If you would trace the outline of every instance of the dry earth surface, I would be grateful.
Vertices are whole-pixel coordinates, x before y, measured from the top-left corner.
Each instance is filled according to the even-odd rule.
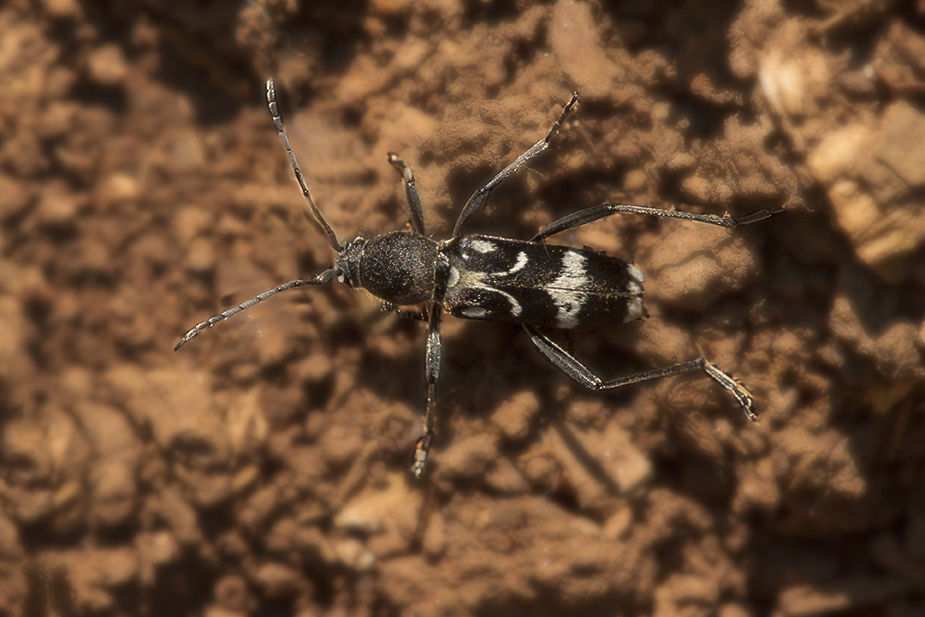
[[[7,0],[0,16],[0,615],[564,616],[925,615],[925,208],[925,8],[922,3],[879,0],[624,2],[489,0],[383,0],[222,2]],[[574,89],[584,97],[548,151],[498,191],[471,230],[525,238],[556,217],[609,200],[733,216],[781,206],[788,212],[738,231],[623,214],[555,238],[633,261],[647,274],[649,320],[561,339],[602,376],[616,376],[706,355],[752,388],[762,423],[751,425],[725,392],[700,374],[604,393],[588,392],[546,363],[517,328],[445,318],[438,437],[424,481],[407,474],[425,398],[421,324],[381,313],[374,298],[339,286],[285,294],[213,329],[175,354],[171,347],[192,324],[279,283],[323,271],[333,258],[327,243],[303,217],[301,197],[263,103],[263,81],[276,76],[284,118],[317,202],[341,237],[398,229],[408,223],[403,190],[385,154],[399,151],[415,170],[429,233],[445,239],[468,195],[545,133]]]

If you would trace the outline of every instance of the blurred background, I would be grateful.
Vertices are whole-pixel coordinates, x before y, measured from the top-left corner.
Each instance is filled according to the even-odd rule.
[[[881,0],[613,2],[490,0],[383,0],[219,2],[8,0],[0,15],[0,615],[563,616],[925,615],[925,208],[925,10],[921,3]],[[566,213],[605,202],[626,202],[721,215],[784,207],[787,214],[738,230],[627,215],[613,217],[550,239],[632,260],[647,276],[648,321],[557,338],[605,379],[688,360],[702,353],[750,387],[762,422],[750,424],[726,392],[698,373],[595,395],[544,362],[523,334],[505,325],[445,319],[436,440],[425,479],[417,483],[407,473],[424,406],[423,327],[383,313],[370,295],[337,286],[289,292],[215,327],[174,354],[178,337],[205,318],[281,283],[322,272],[334,259],[329,245],[302,214],[303,200],[265,107],[264,81],[275,76],[284,119],[314,198],[342,240],[404,228],[408,218],[401,183],[385,154],[398,151],[415,171],[429,234],[446,239],[467,196],[546,133],[575,89],[583,100],[546,152],[498,190],[468,231],[523,238]]]

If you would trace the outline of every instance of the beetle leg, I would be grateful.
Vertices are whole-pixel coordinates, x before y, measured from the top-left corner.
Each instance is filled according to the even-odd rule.
[[[676,364],[668,367],[642,372],[608,381],[604,381],[594,374],[576,358],[546,336],[530,326],[524,327],[538,349],[558,368],[585,387],[594,390],[609,390],[636,383],[662,378],[696,370],[702,370],[710,377],[733,395],[750,421],[757,422],[758,416],[753,409],[753,399],[748,390],[737,380],[708,361],[702,356],[692,361]]]
[[[452,234],[453,238],[459,237],[463,228],[473,216],[477,214],[484,206],[492,190],[507,178],[515,173],[530,161],[549,147],[549,143],[566,119],[574,111],[580,97],[579,93],[574,92],[571,99],[566,105],[563,111],[545,138],[540,140],[495,176],[485,185],[472,194],[464,206],[456,223]]]
[[[391,165],[397,169],[402,176],[404,183],[411,224],[414,231],[422,235],[426,235],[424,224],[422,206],[415,184],[413,173],[409,165],[400,157],[397,154],[389,152],[388,155],[388,160]]]
[[[427,399],[423,422],[422,436],[416,444],[411,471],[416,479],[420,479],[423,474],[428,454],[431,447],[434,435],[436,395],[436,384],[439,376],[442,354],[442,347],[439,329],[439,321],[441,310],[439,304],[434,304],[430,312],[425,358],[425,373],[427,385]]]
[[[781,208],[773,210],[760,210],[750,214],[737,217],[692,213],[648,207],[631,204],[618,204],[606,203],[574,212],[548,224],[529,240],[536,242],[558,233],[619,213],[629,213],[690,220],[730,228],[746,225],[769,218],[774,215],[786,211]]]

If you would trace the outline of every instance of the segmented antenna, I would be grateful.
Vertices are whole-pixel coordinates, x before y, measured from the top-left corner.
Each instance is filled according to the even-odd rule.
[[[342,248],[335,233],[316,206],[310,194],[284,128],[278,108],[273,78],[269,78],[266,83],[266,96],[269,111],[282,142],[286,150],[291,165],[304,197],[308,203],[315,221],[322,229],[334,251],[341,252]]]

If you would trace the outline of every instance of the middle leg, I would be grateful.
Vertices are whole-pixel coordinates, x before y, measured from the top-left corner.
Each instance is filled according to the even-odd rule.
[[[566,105],[560,116],[546,136],[535,144],[493,178],[485,185],[472,194],[464,206],[454,227],[452,238],[459,237],[466,223],[483,208],[490,194],[500,183],[523,167],[532,159],[547,149],[551,140],[556,134],[566,119],[574,110],[580,98],[579,92],[574,92],[570,100]]]
[[[434,428],[435,423],[436,385],[439,375],[442,356],[442,345],[439,331],[440,305],[434,303],[430,311],[425,357],[425,373],[427,385],[427,399],[424,416],[422,435],[416,444],[411,471],[417,480],[422,477],[435,432]]]

